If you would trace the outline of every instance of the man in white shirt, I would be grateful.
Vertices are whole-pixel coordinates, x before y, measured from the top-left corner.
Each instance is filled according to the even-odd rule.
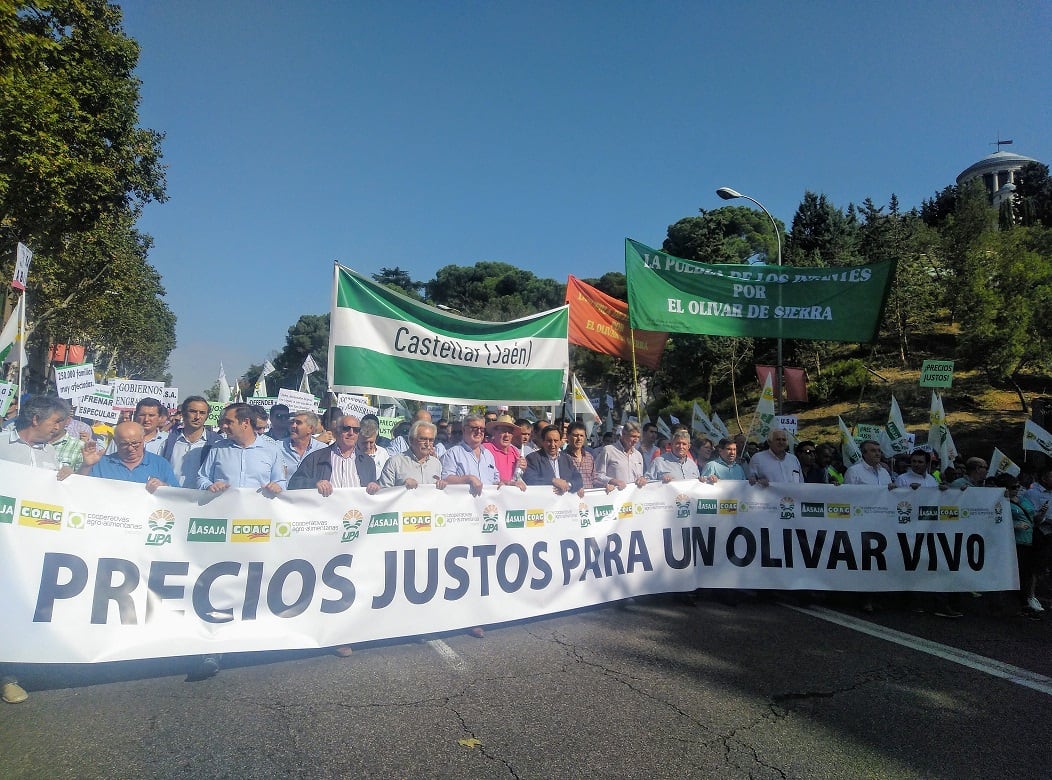
[[[860,445],[862,460],[848,468],[845,474],[845,484],[854,485],[886,486],[890,489],[895,487],[891,473],[881,463],[882,455],[880,444],[872,440],[867,440]]]
[[[749,463],[749,484],[759,484],[765,488],[772,483],[804,483],[802,467],[797,457],[789,451],[789,442],[787,430],[781,429],[773,429],[768,436],[769,449],[754,454]]]
[[[895,478],[895,487],[909,487],[915,489],[922,487],[940,487],[939,483],[929,472],[929,465],[930,461],[928,453],[921,449],[916,449],[909,456],[909,469]]]

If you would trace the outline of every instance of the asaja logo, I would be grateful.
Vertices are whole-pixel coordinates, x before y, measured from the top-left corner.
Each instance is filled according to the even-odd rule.
[[[509,529],[520,529],[525,527],[525,510],[505,510],[505,527]]]
[[[22,501],[19,517],[19,524],[28,527],[51,530],[59,530],[62,524],[63,508],[59,506],[26,501]]]
[[[578,507],[578,515],[581,529],[591,526],[591,514],[587,503],[581,502]]]
[[[912,504],[908,501],[903,500],[896,505],[896,512],[899,524],[907,524],[911,522],[912,508]]]
[[[483,518],[482,533],[493,533],[498,530],[499,512],[495,504],[487,504],[484,508],[482,518]]]
[[[275,523],[273,528],[274,538],[279,538],[286,539],[292,537],[292,524],[282,520],[281,522]]]
[[[360,533],[360,528],[365,518],[360,511],[356,509],[349,509],[343,516],[341,521],[343,530],[341,538],[341,543],[347,543],[356,540]]]
[[[389,512],[371,515],[367,530],[367,535],[386,533],[397,533],[399,530],[399,518],[397,512]]]
[[[801,501],[801,517],[808,518],[825,518],[825,502]]]
[[[175,525],[175,516],[169,509],[158,509],[149,515],[147,523],[149,530],[146,540],[146,546],[161,546],[171,542],[171,532]]]
[[[614,510],[613,505],[601,505],[599,506],[595,506],[593,510],[594,522],[597,523],[601,522],[613,514]]]
[[[698,499],[696,505],[696,513],[706,515],[718,515],[719,503],[716,499]]]
[[[690,497],[685,494],[679,494],[675,496],[676,518],[685,518],[689,517],[691,513],[690,504]]]
[[[939,506],[929,506],[921,505],[918,510],[918,520],[923,521],[937,521],[939,518]]]
[[[793,498],[788,496],[780,498],[779,502],[780,512],[780,520],[795,520],[795,502]]]
[[[15,513],[15,498],[0,495],[0,523],[12,524]]]
[[[835,519],[850,519],[852,508],[850,503],[836,503],[830,502],[826,504],[827,517]]]
[[[406,532],[426,532],[431,530],[432,524],[432,516],[431,512],[425,511],[416,511],[414,512],[403,512],[401,516],[402,530]]]
[[[271,522],[266,519],[233,519],[231,527],[230,542],[268,542],[271,537]]]
[[[738,500],[724,500],[720,499],[718,503],[718,515],[732,515],[737,514],[738,508]]]
[[[943,506],[939,507],[939,515],[938,519],[941,521],[958,521],[960,518],[960,510],[958,506],[948,505],[950,506]]]
[[[544,527],[545,523],[545,511],[542,509],[527,509],[526,511],[525,524],[527,528],[537,528]]]
[[[228,520],[212,518],[190,518],[187,536],[187,542],[226,542]]]

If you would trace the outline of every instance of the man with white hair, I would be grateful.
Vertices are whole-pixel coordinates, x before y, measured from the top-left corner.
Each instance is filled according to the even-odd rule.
[[[800,483],[804,482],[803,469],[797,457],[789,451],[789,443],[788,432],[783,429],[773,429],[768,436],[769,449],[755,453],[749,462],[749,484],[759,484],[765,488],[772,483]]]

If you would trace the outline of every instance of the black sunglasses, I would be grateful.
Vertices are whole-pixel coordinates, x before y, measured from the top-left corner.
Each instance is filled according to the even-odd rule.
[[[353,432],[357,434],[360,430],[360,426],[354,426],[344,425],[340,427],[341,432],[345,433],[349,432]]]

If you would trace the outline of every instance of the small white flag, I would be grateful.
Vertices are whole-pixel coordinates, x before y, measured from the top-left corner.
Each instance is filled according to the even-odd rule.
[[[861,451],[850,431],[840,416],[838,416],[838,425],[840,433],[841,443],[841,455],[845,468],[861,461]]]
[[[306,375],[319,370],[319,367],[314,359],[312,355],[308,354],[302,366],[302,369]]]
[[[1021,470],[1013,461],[998,448],[995,447],[991,458],[990,459],[988,473],[990,477],[995,477],[1002,473],[1006,473],[1014,477],[1018,477]]]
[[[230,402],[231,398],[231,388],[228,382],[223,364],[221,363],[219,372],[218,383],[218,401],[225,404]]]
[[[1027,419],[1024,424],[1023,445],[1023,450],[1042,452],[1047,456],[1052,457],[1052,435],[1047,431],[1030,419]]]

